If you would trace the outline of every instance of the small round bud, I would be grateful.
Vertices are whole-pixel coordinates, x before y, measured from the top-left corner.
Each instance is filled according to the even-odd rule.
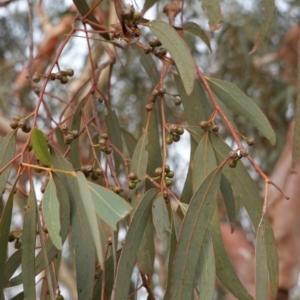
[[[86,165],[86,172],[90,174],[93,172],[93,166],[91,165]]]
[[[15,121],[20,121],[21,119],[21,117],[16,115],[15,117],[14,115],[12,119]]]
[[[99,176],[103,175],[103,170],[100,168],[96,168],[95,170],[94,168],[94,173]]]
[[[46,226],[42,226],[42,228],[43,232],[48,233],[48,230]]]
[[[69,132],[69,133],[73,135],[74,139],[78,138],[79,133],[78,130],[73,130]]]
[[[173,142],[173,136],[172,135],[168,135],[166,139],[166,143],[169,145],[171,145]]]
[[[214,132],[218,132],[219,128],[217,125],[213,125],[212,130]]]
[[[159,167],[155,169],[155,174],[158,176],[162,175],[163,171],[161,167]]]
[[[161,46],[161,42],[156,38],[152,38],[154,39],[151,39],[148,43],[152,48]]]
[[[51,73],[50,76],[50,80],[54,81],[55,79],[56,81],[56,73]]]
[[[13,120],[13,121],[10,122],[9,125],[12,129],[17,129],[19,126],[18,121]]]
[[[68,77],[64,75],[64,76],[61,77],[60,81],[63,85],[64,84],[68,83]]]
[[[95,173],[93,172],[91,176],[91,179],[95,181],[98,180],[99,176]]]
[[[24,127],[26,128],[22,128],[22,131],[26,133],[29,133],[31,131],[31,127],[29,126]]]
[[[106,139],[101,138],[99,141],[100,146],[106,146],[107,141],[106,140]]]
[[[35,72],[32,77],[33,82],[38,83],[39,82],[41,78],[39,74],[36,72]]]
[[[147,108],[145,109],[149,112],[153,109],[153,105],[150,103],[148,103],[145,108]]]
[[[172,137],[174,142],[178,142],[180,140],[180,136],[178,135],[173,135]]]
[[[210,122],[206,121],[201,121],[200,123],[200,127],[204,129],[206,129],[210,124]]]
[[[172,133],[176,131],[177,129],[177,125],[173,124],[169,126],[169,131]]]
[[[184,132],[184,128],[180,126],[178,126],[175,131],[178,135],[182,135]]]
[[[21,119],[18,124],[18,125],[21,129],[25,129],[27,126],[27,121],[25,119]]]
[[[60,128],[65,134],[68,130],[68,125],[66,124],[64,124],[60,126]]]
[[[169,195],[167,190],[165,188],[163,191],[163,197],[166,201],[168,199]]]
[[[55,76],[56,79],[60,80],[63,76],[62,71],[61,73],[60,71],[56,73]]]
[[[109,146],[107,147],[106,148],[105,154],[106,153],[107,154],[111,154],[112,150],[113,149]]]
[[[112,238],[110,237],[108,237],[107,242],[108,245],[112,245]]]
[[[122,13],[122,17],[127,20],[128,20],[132,19],[133,13],[130,9],[125,9]]]
[[[246,139],[246,141],[249,146],[253,146],[255,144],[255,140],[251,138],[250,139]]]
[[[166,180],[165,178],[165,185],[168,186],[172,185],[173,181],[172,183],[172,180],[167,178]]]
[[[106,133],[102,133],[101,136],[101,138],[107,140],[108,138],[108,134]]]
[[[141,20],[142,14],[140,12],[134,11],[133,16],[132,15],[133,20],[138,21],[140,18]]]
[[[14,232],[11,231],[9,234],[8,240],[9,242],[13,242],[16,238]]]
[[[171,178],[175,177],[174,176],[174,172],[173,171],[169,171],[168,173],[167,171],[166,177]]]
[[[166,93],[166,89],[165,88],[161,88],[159,91],[160,95],[164,95]]]
[[[123,190],[124,189],[118,186],[114,186],[112,189],[114,193],[118,194],[122,192]]]
[[[17,249],[21,249],[22,245],[22,243],[17,239],[14,246],[16,250]]]
[[[180,98],[176,98],[174,99],[174,103],[176,106],[180,106],[182,103],[181,99]]]
[[[152,96],[156,98],[160,93],[159,92],[157,89],[154,89],[151,94]]]
[[[129,173],[128,177],[130,180],[134,180],[138,179],[137,174],[133,172]]]
[[[237,160],[230,160],[229,163],[229,167],[231,168],[235,168],[237,163]]]
[[[65,72],[66,75],[70,77],[72,77],[74,74],[74,70],[72,69],[67,69]]]
[[[57,295],[56,298],[56,300],[64,300],[64,297],[61,295]]]
[[[164,171],[167,173],[171,171],[170,166],[166,164],[164,167]]]
[[[165,48],[161,48],[160,50],[160,54],[161,56],[165,56],[167,54],[167,50]]]
[[[135,189],[136,185],[136,183],[132,181],[130,181],[128,185],[129,189]]]
[[[144,49],[144,53],[147,54],[151,53],[151,51],[152,49],[147,47],[147,48]]]
[[[70,143],[74,140],[74,136],[71,134],[67,134],[64,138],[64,143],[67,144],[72,144]]]

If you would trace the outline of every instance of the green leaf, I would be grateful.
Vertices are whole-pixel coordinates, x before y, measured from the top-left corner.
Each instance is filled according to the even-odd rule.
[[[216,206],[216,197],[219,190],[221,175],[220,169],[214,169],[206,178],[195,193],[191,201],[182,225],[174,259],[172,276],[171,299],[191,299],[193,294],[194,282],[194,278],[199,257],[205,233],[208,227]]]
[[[265,225],[264,221],[263,221],[258,228],[256,243],[256,281],[255,279],[256,285],[256,299],[268,300],[269,299],[268,294],[268,273],[267,256],[265,238]]]
[[[222,18],[222,17],[219,0],[201,0],[202,6],[203,9],[208,17],[209,21],[209,26],[211,31],[214,31],[219,29],[220,27],[220,22]]]
[[[137,254],[144,231],[151,214],[152,201],[157,194],[157,190],[151,188],[145,195],[136,208],[131,221],[124,244],[118,264],[116,276],[115,283],[114,283],[115,295],[114,299],[120,300],[123,299],[127,299],[128,294],[130,286],[131,279],[131,275],[133,270],[136,259]]]
[[[229,220],[232,226],[234,224],[236,220],[235,205],[234,197],[232,189],[230,184],[224,175],[223,174],[221,180],[221,184],[220,186],[224,201],[226,207]]]
[[[260,26],[258,36],[253,47],[253,48],[250,53],[254,53],[260,45],[261,43],[267,35],[268,32],[273,22],[273,21],[275,14],[275,9],[276,9],[274,0],[263,0],[262,3],[262,10],[264,11],[265,15],[264,19]]]
[[[75,248],[76,272],[78,299],[80,300],[91,299],[92,297],[94,283],[95,257],[95,251],[93,238],[91,232],[87,214],[83,203],[84,199],[82,199],[76,177],[69,175],[65,175],[61,174],[60,176],[64,182],[70,199],[71,207],[71,233]],[[55,168],[67,171],[74,171],[70,164],[56,148],[52,147],[50,152],[52,161]]]
[[[148,54],[144,54],[146,53],[138,47],[136,46],[135,48],[139,51],[140,57],[140,62],[147,73],[152,82],[153,86],[155,86],[158,84],[160,77],[155,63],[154,60],[151,55]]]
[[[247,96],[239,89],[235,86],[228,82],[216,79],[207,78],[210,83],[211,87],[213,91],[216,95],[226,106],[234,111],[239,114],[243,116],[253,124],[265,137],[269,139],[272,145],[274,145],[276,141],[276,137],[275,133],[266,117],[257,105]]]
[[[60,234],[61,225],[60,222],[59,201],[56,194],[56,187],[53,179],[51,175],[44,194],[42,204],[42,208],[45,224],[47,228],[49,235],[55,247],[60,250],[62,249],[62,240]]]
[[[200,285],[199,289],[200,299],[214,299],[215,285],[215,261],[213,249],[213,245],[211,237],[208,229],[205,234],[202,246],[199,260],[200,274]]]
[[[216,266],[216,272],[217,276],[224,286],[238,299],[249,300],[253,300],[253,299],[242,284],[239,279],[235,272],[233,267],[227,255],[223,242],[220,230],[218,216],[218,210],[216,209],[212,218],[209,229],[212,238],[214,249],[214,254]]]
[[[171,231],[171,227],[169,215],[167,206],[165,201],[162,195],[160,193],[157,198],[153,201],[152,209],[152,213],[153,223],[155,227],[158,236],[162,243],[164,250],[168,250],[168,244],[169,238]]]
[[[109,108],[108,113],[105,118],[109,133],[109,136],[112,143],[119,151],[121,154],[123,151],[123,144],[122,140],[120,127],[118,118],[115,112]],[[115,169],[118,174],[120,166],[123,162],[123,161],[119,154],[115,151],[113,151],[114,158],[115,164]]]
[[[36,235],[36,211],[37,213],[36,200],[35,195],[33,189],[31,188],[28,198],[27,202],[27,206],[25,208],[24,223],[23,227],[22,246],[22,267],[24,294],[25,299],[36,299],[35,284],[35,278],[34,265],[35,257]]]
[[[52,165],[49,152],[48,150],[48,146],[45,138],[43,132],[36,128],[33,128],[31,134],[31,141],[32,147],[37,157],[41,163],[47,166],[52,166]]]
[[[191,96],[194,86],[194,82],[196,77],[194,67],[194,63],[190,51],[188,47],[184,41],[172,26],[164,22],[160,21],[151,21],[149,24],[150,30],[154,33],[171,55],[175,62],[179,72],[181,78],[183,82],[183,85],[187,94]]]
[[[103,258],[102,247],[100,239],[100,233],[95,210],[94,203],[91,192],[90,187],[87,180],[85,176],[82,172],[76,172],[79,189],[82,201],[86,214],[88,217],[87,219],[90,226],[90,231],[93,237],[94,243],[96,249],[96,253],[98,258],[99,263],[102,264],[103,262]]]
[[[70,206],[69,197],[66,189],[63,182],[60,177],[53,173],[53,177],[56,187],[57,196],[59,200],[60,204],[60,217],[61,229],[60,234],[63,242],[66,238],[69,230],[70,220]],[[49,262],[53,260],[57,255],[59,251],[53,244],[49,237],[45,245],[46,250],[48,259]],[[35,259],[35,275],[38,275],[41,271],[45,269],[44,258],[41,250],[37,255]],[[8,285],[9,287],[21,284],[22,282],[22,273],[21,273],[10,280]],[[16,257],[12,267],[16,269],[21,263],[21,257],[18,262],[18,257]],[[7,274],[7,280],[12,276],[14,272]]]
[[[136,173],[137,177],[141,180],[146,176],[147,165],[148,161],[148,152],[146,151],[146,147],[148,143],[148,134],[144,133],[139,139],[133,154],[131,162],[131,169],[130,167],[131,172]]]
[[[22,253],[22,249],[18,250],[11,255],[5,264],[4,281],[4,285],[5,287],[7,283],[12,276],[20,265],[21,265]],[[1,270],[0,272],[1,274]],[[3,278],[2,276],[1,278]]]
[[[183,25],[183,26],[184,31],[186,31],[195,35],[199,37],[207,46],[209,48],[210,52],[212,52],[211,45],[210,46],[210,41],[205,31],[197,24],[193,22],[188,22]]]
[[[3,138],[0,142],[0,170],[4,167],[13,159],[15,155],[16,143],[16,131],[12,131]],[[10,171],[12,167],[12,164],[6,168],[0,175],[0,193],[2,194],[3,191],[7,181]]]
[[[193,191],[196,191],[205,178],[206,178],[211,171],[217,167],[217,164],[213,148],[210,141],[209,136],[209,132],[207,131],[201,140],[195,152],[194,157],[192,164],[193,176]]]
[[[157,1],[158,3],[158,0],[145,0],[142,11],[142,13],[141,11],[142,15],[144,15],[146,11],[147,12]]]
[[[132,157],[133,153],[137,143],[137,141],[133,135],[127,131],[123,129],[121,129],[123,138],[124,140],[128,151],[129,157]]]
[[[74,138],[70,145],[70,156],[72,164],[74,169],[80,169],[81,165],[80,157],[79,152],[79,136],[78,138]],[[84,97],[77,105],[76,110],[73,116],[72,121],[71,129],[74,130],[80,131],[80,128],[82,116],[82,110],[86,102]]]
[[[92,197],[93,198],[93,202],[96,212],[102,220],[108,224],[113,230],[117,230],[116,224],[122,219],[131,211],[132,207],[122,198],[115,193],[97,184],[90,182],[88,182]]]
[[[262,203],[258,191],[245,166],[239,161],[236,166],[236,168],[230,168],[228,164],[223,167],[222,172],[231,185],[235,193],[235,200],[239,199],[243,204],[246,210],[247,211],[255,229],[257,230],[262,214]],[[265,240],[266,244],[268,265],[272,297],[275,298],[277,293],[278,285],[278,258],[272,229],[269,221],[266,218],[265,223]],[[228,155],[231,150],[224,141],[222,141],[217,135],[211,135],[211,140],[216,156],[218,163],[221,163]]]
[[[3,291],[6,284],[6,279],[5,274],[7,270],[4,266],[7,256],[8,241],[10,230],[13,206],[13,199],[15,191],[15,188],[17,181],[16,181],[10,193],[0,220],[0,267],[0,280],[0,299],[2,300],[2,291]]]

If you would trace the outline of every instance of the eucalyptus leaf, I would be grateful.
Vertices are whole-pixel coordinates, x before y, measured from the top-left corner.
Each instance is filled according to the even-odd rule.
[[[171,55],[174,60],[179,71],[180,76],[183,82],[183,85],[187,94],[191,96],[194,86],[194,82],[196,77],[194,67],[194,63],[190,51],[188,47],[184,41],[172,26],[164,22],[160,21],[152,21],[149,23],[149,27],[153,33],[154,33]]]
[[[36,128],[33,128],[31,132],[31,141],[32,147],[37,157],[41,163],[47,166],[52,166],[52,165],[49,152],[48,150],[48,146],[44,135],[43,132]]]
[[[203,9],[208,17],[209,21],[209,26],[211,31],[214,31],[219,29],[220,27],[220,22],[222,18],[222,17],[219,0],[201,0],[202,6]]]

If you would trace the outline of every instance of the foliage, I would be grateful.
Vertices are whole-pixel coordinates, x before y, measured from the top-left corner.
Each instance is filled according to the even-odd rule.
[[[264,171],[269,165],[259,166],[254,160],[259,156],[251,148],[254,144],[253,136],[263,141],[257,149],[268,149],[276,143],[275,127],[284,120],[268,120],[269,115],[251,98],[260,87],[247,78],[243,83],[222,60],[230,55],[248,60],[248,52],[260,49],[273,23],[275,5],[273,0],[263,0],[264,14],[256,36],[247,41],[241,34],[244,29],[228,22],[221,23],[222,15],[219,1],[201,1],[211,31],[220,30],[217,37],[220,49],[229,46],[221,40],[226,36],[240,41],[233,51],[213,57],[220,65],[219,71],[210,75],[206,67],[200,68],[201,55],[195,50],[201,39],[206,58],[214,48],[209,34],[193,20],[199,17],[189,0],[185,11],[181,8],[182,2],[176,0],[164,6],[163,11],[169,20],[147,20],[133,7],[116,0],[90,5],[84,0],[73,1],[81,16],[74,14],[74,6],[60,16],[59,29],[50,31],[41,3],[37,6],[46,40],[37,49],[39,55],[33,56],[33,7],[29,4],[30,53],[26,68],[17,75],[13,97],[19,101],[23,114],[12,117],[10,123],[11,130],[4,135],[0,142],[0,190],[2,194],[0,233],[0,300],[18,285],[23,283],[23,289],[13,299],[59,299],[64,294],[72,299],[142,299],[144,293],[150,299],[213,299],[217,289],[219,294],[229,291],[239,299],[275,299],[278,288],[278,261],[272,229],[267,216],[266,205],[269,184],[274,184]],[[240,227],[237,211],[241,206],[245,209],[256,233],[256,283],[255,294],[244,286],[232,264],[221,235],[221,219],[226,219],[228,230]],[[69,55],[75,39],[80,39],[87,52],[82,68],[75,65]],[[249,172],[250,165],[260,175],[258,182],[266,187],[263,202],[256,185]],[[190,156],[186,174],[175,165],[180,159],[179,155]],[[66,261],[72,283],[59,276]],[[159,7],[160,2],[146,0],[142,10],[143,14],[154,5]],[[119,23],[108,25],[109,15],[116,8]],[[192,22],[180,22],[177,14],[194,15]],[[6,116],[13,115],[13,110],[2,106]],[[172,157],[176,143],[181,145],[179,153]],[[14,208],[20,211],[21,223],[16,220]],[[261,72],[248,65],[248,74]],[[241,68],[237,59],[234,68]],[[270,145],[266,146],[264,138],[269,139]],[[155,275],[159,276],[160,282],[154,280]]]

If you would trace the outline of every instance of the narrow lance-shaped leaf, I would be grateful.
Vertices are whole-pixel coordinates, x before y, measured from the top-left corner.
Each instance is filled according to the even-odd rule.
[[[115,193],[97,184],[88,181],[88,183],[91,193],[93,200],[94,207],[96,212],[102,220],[108,224],[113,230],[117,230],[116,224],[123,218],[131,211],[132,207],[122,198]]]
[[[205,234],[202,246],[199,260],[200,276],[200,285],[199,289],[200,299],[214,299],[215,285],[215,261],[212,240],[208,229]]]
[[[78,172],[76,173],[77,177],[77,180],[81,197],[82,201],[86,214],[88,217],[88,221],[90,228],[91,233],[93,237],[94,243],[96,250],[98,260],[101,265],[103,262],[103,258],[102,247],[100,239],[100,233],[95,210],[94,206],[94,202],[92,198],[91,192],[86,178],[84,174],[82,172]]]
[[[16,146],[16,131],[12,131],[3,138],[1,139],[0,144],[0,170],[4,167],[14,158]],[[12,165],[10,165],[1,173],[0,180],[0,192],[2,195],[2,193],[7,181]]]
[[[28,198],[26,207],[25,208],[25,212],[23,230],[22,243],[23,241],[22,248],[22,265],[23,283],[25,299],[36,299],[35,284],[34,262],[35,258],[36,231],[36,198],[33,189],[31,188]]]
[[[266,117],[257,105],[247,96],[239,89],[235,86],[228,82],[216,79],[208,78],[213,91],[220,100],[229,108],[248,119],[265,137],[269,139],[272,145],[274,145],[276,141],[276,137],[275,133]]]
[[[48,150],[48,146],[46,140],[42,131],[34,127],[31,133],[31,141],[32,147],[37,157],[41,163],[47,166],[51,166],[52,165],[49,152]]]
[[[266,36],[273,22],[273,21],[275,14],[275,0],[263,0],[262,3],[262,9],[264,12],[264,18],[261,24],[259,29],[258,36],[253,47],[253,48],[250,53],[252,53],[256,51],[256,50],[260,45]]]
[[[222,18],[219,0],[201,0],[202,6],[203,9],[208,17],[209,21],[209,26],[211,31],[214,31],[219,29],[220,27],[220,22]]]
[[[3,267],[5,263],[7,256],[7,252],[8,240],[10,231],[11,219],[12,218],[13,200],[14,194],[17,181],[16,181],[13,187],[6,203],[5,208],[1,217],[0,228],[0,266],[2,266],[0,269],[0,299],[2,300],[2,295],[3,297],[2,291],[3,291],[6,284],[6,279],[4,275],[7,270]]]
[[[238,299],[249,300],[253,300],[253,299],[242,284],[239,279],[226,253],[221,234],[219,225],[218,214],[218,210],[216,209],[213,216],[209,227],[209,231],[211,235],[213,243],[214,253],[216,268],[216,273],[218,278],[227,289]]]
[[[61,227],[60,220],[59,201],[56,194],[56,187],[53,179],[51,175],[44,194],[42,205],[42,209],[45,223],[50,237],[55,247],[60,250],[62,249],[62,240],[60,235],[60,231]]]
[[[211,45],[210,46],[210,41],[205,31],[197,24],[193,22],[188,22],[183,25],[183,26],[184,31],[186,31],[195,35],[199,37],[207,46],[209,48],[210,52],[212,52]]]
[[[193,294],[194,278],[199,257],[205,233],[207,229],[216,206],[216,198],[220,185],[221,173],[218,168],[211,172],[203,182],[195,193],[191,201],[182,225],[179,238],[177,245],[173,267],[172,277],[171,298],[175,300],[180,299],[191,299]]]
[[[231,168],[227,165],[223,167],[222,172],[231,185],[235,193],[235,200],[239,199],[243,204],[246,210],[247,211],[255,229],[257,230],[262,214],[262,202],[256,187],[245,166],[239,161],[235,168]],[[278,290],[278,261],[277,252],[272,229],[269,220],[265,219],[265,242],[268,255],[267,256],[270,284],[273,298],[275,298]],[[229,146],[216,135],[211,135],[211,141],[216,154],[217,161],[221,163],[231,150]]]
[[[265,244],[265,225],[264,221],[259,225],[258,229],[256,243],[256,295],[256,299],[266,300],[269,299],[268,296],[268,275],[267,254]]]
[[[168,243],[171,230],[171,226],[170,221],[168,210],[166,203],[162,195],[160,194],[153,202],[152,209],[152,213],[153,223],[155,227],[157,234],[161,241],[163,246],[164,250],[168,250]]]
[[[76,177],[69,175],[60,174],[60,176],[64,182],[70,199],[71,207],[71,234],[73,241],[75,250],[76,270],[77,287],[78,297],[79,300],[91,299],[92,297],[94,283],[95,265],[96,262],[95,257],[95,249],[88,219],[83,203],[84,199],[82,199]],[[51,149],[51,158],[55,168],[67,171],[74,172],[73,168],[58,150],[53,147]]]
[[[189,49],[185,42],[171,25],[161,21],[153,21],[148,24],[151,30],[158,38],[171,55],[175,62],[177,67],[186,92],[189,96],[192,92],[194,87],[194,82],[196,77],[194,67],[194,63]]]
[[[192,164],[193,176],[193,191],[196,191],[202,182],[208,175],[211,171],[217,167],[217,164],[213,148],[210,141],[209,137],[209,133],[208,130],[199,143],[199,144],[195,152],[194,157]]]
[[[121,255],[118,264],[117,272],[114,287],[115,292],[114,299],[117,300],[127,299],[131,280],[131,276],[134,266],[137,254],[144,231],[151,214],[152,201],[157,194],[157,190],[151,188],[145,195],[138,205],[133,215],[127,234]]]

